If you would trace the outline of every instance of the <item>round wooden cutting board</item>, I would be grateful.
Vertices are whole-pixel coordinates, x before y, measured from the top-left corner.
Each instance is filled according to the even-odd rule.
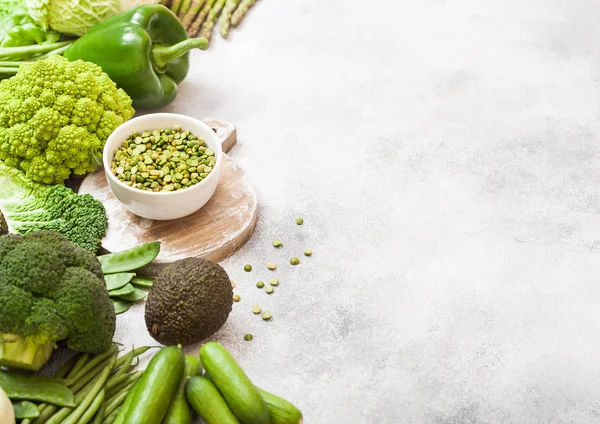
[[[234,253],[250,238],[256,224],[258,204],[256,194],[249,178],[244,170],[236,165],[228,155],[222,154],[223,165],[219,184],[211,200],[197,212],[181,219],[169,221],[155,221],[138,217],[127,210],[114,196],[109,188],[103,171],[98,171],[86,177],[79,188],[79,193],[89,193],[104,204],[108,219],[107,234],[102,243],[103,248],[113,252],[126,249],[147,242],[157,240],[161,242],[161,251],[156,262],[168,262],[192,256],[205,258],[217,262],[222,260]],[[222,140],[224,149],[230,149],[235,142],[228,133],[228,138],[215,129]],[[223,124],[217,121],[210,120],[214,123]]]

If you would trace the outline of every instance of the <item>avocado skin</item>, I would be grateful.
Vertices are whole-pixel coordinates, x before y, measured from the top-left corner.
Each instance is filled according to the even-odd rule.
[[[180,345],[185,346],[197,343],[211,336],[223,326],[232,310],[233,300],[233,290],[230,279],[224,269],[218,264],[199,258],[187,258],[173,263],[164,269],[155,281],[146,301],[145,318],[147,328],[151,336],[160,343],[166,345]]]
[[[0,236],[7,234],[8,234],[8,226],[6,221],[1,211],[0,212]]]

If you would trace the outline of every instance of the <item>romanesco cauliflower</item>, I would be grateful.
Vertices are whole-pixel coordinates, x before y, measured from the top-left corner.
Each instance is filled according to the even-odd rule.
[[[71,62],[58,54],[42,60],[22,64],[17,74],[13,77],[0,82],[0,158],[5,164],[24,170],[29,179],[47,184],[61,183],[72,174],[83,175],[95,169],[107,138],[113,130],[134,115],[131,98],[121,89],[117,89],[116,85],[97,65],[79,60]]]

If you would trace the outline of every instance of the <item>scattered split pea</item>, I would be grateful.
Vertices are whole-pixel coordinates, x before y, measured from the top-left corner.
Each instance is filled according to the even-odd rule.
[[[253,271],[252,270],[252,266],[250,264],[246,264],[244,267],[244,271],[249,272]]]
[[[295,265],[301,264],[300,263],[300,262],[298,258],[296,257],[292,257],[290,260],[290,264]]]
[[[267,268],[271,270],[275,270],[276,268],[276,264],[273,262],[268,262],[267,264]]]

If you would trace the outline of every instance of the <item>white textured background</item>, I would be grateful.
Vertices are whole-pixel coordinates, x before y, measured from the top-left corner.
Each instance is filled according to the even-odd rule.
[[[251,174],[260,196],[260,222],[248,246],[223,263],[242,297],[224,328],[214,337],[230,348],[256,384],[289,398],[304,411],[306,424],[415,423],[585,423],[600,422],[600,229],[598,85],[600,50],[599,2],[592,0],[425,0],[379,1],[260,0],[240,28],[226,42],[216,35],[209,51],[193,53],[193,70],[169,110],[200,118],[211,116],[237,124],[240,142],[230,155]],[[138,344],[149,342],[140,308],[120,317],[119,340]],[[271,297],[254,287],[255,281],[272,277],[263,265],[271,259],[279,264],[280,286]],[[274,320],[266,324],[250,312],[255,302],[273,311]],[[295,268],[285,262],[294,254],[303,262]],[[270,244],[278,236],[286,247],[276,251]],[[304,248],[313,248],[313,258],[300,256]],[[300,214],[307,222],[300,228],[293,221]],[[244,263],[255,265],[251,274],[242,271]],[[246,332],[255,334],[251,343],[242,340]]]

